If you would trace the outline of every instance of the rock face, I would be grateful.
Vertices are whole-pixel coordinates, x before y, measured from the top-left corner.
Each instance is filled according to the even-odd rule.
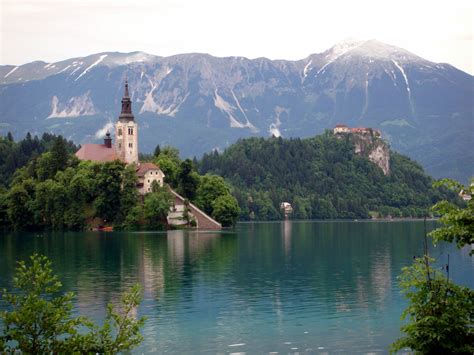
[[[384,175],[388,175],[390,172],[390,160],[389,147],[382,141],[378,140],[375,144],[374,148],[369,152],[368,159],[374,163],[381,168],[384,173]]]
[[[140,151],[151,153],[157,144],[176,146],[185,157],[198,156],[213,149],[223,150],[239,138],[255,136],[311,137],[339,123],[355,126],[373,127],[382,130],[391,147],[421,162],[430,174],[439,177],[452,177],[464,181],[474,173],[474,151],[471,147],[474,128],[474,81],[472,76],[447,64],[433,63],[400,48],[372,40],[340,43],[325,51],[297,61],[258,59],[238,57],[217,58],[206,54],[186,54],[164,57],[141,53],[101,53],[54,63],[34,62],[19,66],[0,66],[0,134],[13,133],[15,138],[23,137],[28,132],[40,134],[46,131],[61,134],[79,144],[93,143],[103,139],[100,134],[118,115],[117,105],[120,101],[125,78],[129,78],[131,99],[136,110],[136,120],[143,135],[140,140]]]
[[[380,131],[369,128],[349,128],[345,126],[338,126],[333,131],[337,138],[342,136],[349,135],[354,144],[354,150],[356,154],[366,157],[383,171],[384,175],[388,175],[390,172],[390,147],[381,137]]]

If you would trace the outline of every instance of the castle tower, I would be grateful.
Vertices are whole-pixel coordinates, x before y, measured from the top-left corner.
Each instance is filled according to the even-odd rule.
[[[128,164],[134,163],[138,165],[138,126],[134,120],[134,116],[132,112],[130,95],[129,97],[128,80],[125,83],[125,92],[121,102],[122,104],[121,113],[115,126],[115,131],[116,143],[115,145],[117,156],[120,160]]]

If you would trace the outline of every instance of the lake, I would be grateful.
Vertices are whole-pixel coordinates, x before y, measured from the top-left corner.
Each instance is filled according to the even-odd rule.
[[[270,223],[241,223],[233,230],[218,232],[181,231],[137,233],[36,233],[0,234],[0,288],[10,287],[16,261],[27,257],[36,251],[52,258],[54,270],[60,277],[66,289],[76,293],[75,311],[101,322],[105,314],[105,304],[118,301],[121,293],[137,282],[143,286],[144,298],[137,313],[149,317],[142,332],[146,340],[134,352],[152,352],[186,354],[245,353],[320,353],[347,352],[351,353],[386,352],[390,344],[400,336],[400,316],[407,304],[396,283],[402,267],[411,264],[414,256],[423,254],[424,221],[363,222],[341,221],[286,221]],[[446,264],[450,254],[450,278],[456,282],[474,288],[474,261],[469,255],[470,249],[457,250],[455,245],[443,243],[434,248],[430,243],[430,254],[438,260],[438,265]],[[428,231],[435,227],[435,222],[427,222]]]

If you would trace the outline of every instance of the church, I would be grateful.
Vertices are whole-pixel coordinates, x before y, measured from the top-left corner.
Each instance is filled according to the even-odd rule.
[[[138,157],[138,126],[132,112],[132,103],[129,92],[128,82],[125,80],[125,90],[124,95],[121,101],[121,112],[115,125],[115,139],[117,143],[113,144],[110,132],[107,132],[103,144],[84,144],[75,154],[78,159],[97,162],[107,162],[119,160],[128,165],[133,163],[136,168],[136,172],[138,180],[137,189],[141,195],[151,192],[151,186],[155,180],[162,187],[165,175],[157,165],[149,162],[141,163]],[[168,224],[177,226],[187,224],[183,217],[184,210],[188,209],[191,216],[195,220],[197,228],[213,230],[222,228],[220,224],[205,213],[192,203],[188,203],[185,199],[173,190],[170,189],[174,199],[173,206],[168,216]]]

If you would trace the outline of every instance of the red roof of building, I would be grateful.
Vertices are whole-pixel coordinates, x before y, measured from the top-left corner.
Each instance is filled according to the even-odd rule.
[[[82,160],[86,160],[100,162],[106,162],[113,161],[118,159],[114,147],[108,148],[103,144],[84,144],[75,154],[78,159]]]
[[[347,126],[343,124],[336,124],[336,128],[347,128]]]
[[[144,176],[147,171],[154,170],[159,170],[159,167],[153,163],[152,163],[146,162],[148,163],[140,163],[140,164],[137,170],[136,169],[137,176],[142,177]]]

